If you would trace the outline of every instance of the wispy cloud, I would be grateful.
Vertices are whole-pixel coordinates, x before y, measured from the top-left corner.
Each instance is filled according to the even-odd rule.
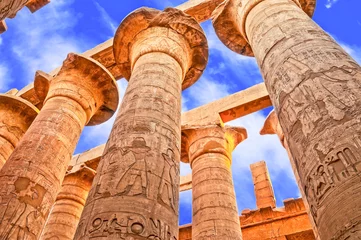
[[[98,2],[93,0],[93,2],[95,5],[101,16],[102,21],[103,21],[110,31],[110,37],[113,37],[116,31],[118,25],[117,24],[109,15],[105,10]]]
[[[75,36],[74,29],[77,22],[78,15],[72,10],[72,1],[59,0],[53,2],[40,11],[33,15],[27,11],[20,11],[17,16],[14,22],[10,27],[14,32],[14,37],[18,41],[11,46],[15,59],[22,63],[25,80],[23,84],[27,84],[33,81],[33,77],[36,70],[50,71],[60,66],[62,62],[66,57],[69,52],[82,52],[90,47],[89,42],[85,39],[79,39]]]
[[[330,8],[339,1],[337,0],[327,0],[327,4],[326,2],[325,7],[329,9]]]
[[[9,67],[4,64],[0,64],[0,91],[1,93],[6,91],[9,90],[9,86],[10,86],[12,82],[12,78],[11,80],[9,72]]]

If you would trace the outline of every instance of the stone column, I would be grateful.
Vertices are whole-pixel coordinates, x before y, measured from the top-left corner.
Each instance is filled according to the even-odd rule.
[[[321,239],[333,240],[338,239],[358,239],[361,235],[361,182],[359,178],[361,167],[361,68],[335,41],[310,19],[315,4],[315,0],[228,0],[215,12],[214,25],[218,35],[224,43],[239,52],[251,55],[253,50],[284,133],[309,204]]]
[[[272,134],[276,134],[279,138],[280,142],[287,152],[295,177],[298,186],[305,206],[306,211],[308,214],[313,230],[316,239],[319,239],[319,236],[317,228],[313,218],[309,204],[303,187],[299,176],[297,168],[296,170],[295,162],[291,154],[289,149],[288,144],[284,136],[283,132],[276,114],[273,109],[267,117],[264,125],[260,132],[261,135]]]
[[[95,174],[94,170],[83,165],[76,166],[68,172],[64,179],[60,192],[57,196],[56,201],[52,209],[42,233],[40,240],[54,239],[61,240],[73,240],[80,217],[93,180]]]
[[[185,126],[182,129],[182,162],[190,163],[192,170],[192,188],[193,208],[192,231],[192,239],[195,240],[209,239],[226,240],[230,239],[235,240],[241,240],[242,236],[236,200],[231,169],[232,157],[232,152],[238,144],[248,137],[245,128],[233,127],[221,127],[217,125],[211,125],[209,126],[199,127]]]
[[[29,102],[19,97],[6,94],[0,94],[0,169],[2,168],[6,161],[14,150],[16,146],[31,124],[33,122],[39,111],[38,109]]]
[[[101,160],[74,239],[145,239],[174,240],[178,238],[179,171],[180,150],[180,142],[181,90],[189,86],[199,78],[206,65],[208,54],[208,49],[205,35],[196,20],[180,11],[175,9],[167,9],[163,12],[148,8],[141,8],[128,15],[119,26],[114,39],[114,48],[115,58],[123,74],[129,82],[123,101]]]
[[[266,163],[265,161],[261,161],[251,164],[250,167],[251,171],[254,185],[254,190],[256,199],[257,209],[267,208],[268,207],[275,208],[276,206],[276,202],[272,185]]]
[[[115,81],[107,70],[97,62],[89,58],[74,54],[69,54],[57,76],[50,83],[49,90],[42,110],[29,128],[0,172],[0,239],[38,239],[51,207],[54,203],[78,140],[84,125],[92,125],[101,123],[110,118],[115,111],[118,101],[118,93]]]

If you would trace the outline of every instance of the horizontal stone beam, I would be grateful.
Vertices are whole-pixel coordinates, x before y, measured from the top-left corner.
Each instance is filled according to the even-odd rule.
[[[198,125],[221,124],[234,120],[241,117],[263,109],[272,106],[267,90],[264,83],[260,83],[242,91],[236,93],[197,108],[191,110],[182,114],[182,126],[189,125]]]
[[[83,53],[86,57],[90,57],[96,60],[106,67],[113,75],[117,80],[121,79],[122,75],[117,66],[114,59],[113,52],[113,38],[110,39]],[[213,11],[223,0],[191,0],[176,7],[197,19],[200,23],[209,19]],[[36,95],[34,90],[33,83],[32,83],[27,86],[19,91],[17,95],[25,99],[30,102],[36,106],[41,105],[41,101]],[[54,76],[56,75],[60,68],[57,68],[49,73],[49,75]],[[39,1],[43,1],[48,2],[45,0],[36,0]]]

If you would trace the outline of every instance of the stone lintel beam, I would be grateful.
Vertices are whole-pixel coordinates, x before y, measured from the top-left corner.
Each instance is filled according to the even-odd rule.
[[[272,185],[268,171],[267,166],[265,161],[259,161],[261,162],[254,163],[250,165],[254,186],[255,195],[256,199],[257,207],[259,209],[271,207],[271,208],[275,208],[276,206],[276,202]]]
[[[35,12],[49,3],[50,3],[50,0],[29,0],[26,4],[25,6],[33,13]]]
[[[6,31],[7,30],[7,26],[5,20],[1,20],[3,21],[0,21],[0,34]]]
[[[182,126],[189,125],[200,125],[217,124],[226,123],[241,117],[263,109],[272,106],[267,90],[263,82],[247,89],[241,91],[197,108],[191,110],[182,114]]]
[[[112,74],[117,81],[123,77],[118,66],[116,65],[113,52],[113,38],[112,38],[83,53],[84,56],[92,58],[99,62],[107,68]],[[183,11],[188,14],[194,17],[198,22],[202,22],[210,19],[212,11],[223,1],[221,0],[190,0],[180,5],[176,8]],[[36,96],[33,87],[33,83],[20,90],[18,96],[22,97],[35,105],[39,105],[40,101]],[[54,76],[56,75],[60,68],[57,68],[50,72],[49,75]],[[40,1],[47,1],[45,0],[37,0]]]

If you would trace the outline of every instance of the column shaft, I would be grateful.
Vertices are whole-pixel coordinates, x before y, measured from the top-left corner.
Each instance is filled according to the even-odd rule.
[[[53,239],[62,240],[73,240],[79,220],[84,207],[85,202],[88,195],[95,172],[85,167],[84,169],[78,172],[69,174],[65,177],[60,191],[57,197],[56,201],[48,218],[42,233],[41,240]]]
[[[2,189],[7,190],[1,192],[0,196],[3,200],[3,205],[0,206],[0,239],[37,239],[48,215],[51,207],[54,202],[78,139],[86,120],[86,114],[83,108],[76,102],[70,99],[62,97],[54,97],[47,102],[40,113],[22,139],[13,153],[0,172],[0,185]]]
[[[14,150],[14,146],[7,140],[1,136],[0,137],[0,170],[13,151]]]
[[[294,2],[285,0],[261,1],[252,8],[245,17],[245,32],[264,77],[267,88],[277,113],[291,152],[320,235],[321,239],[357,239],[361,234],[361,183],[358,176],[361,169],[360,160],[361,148],[360,129],[361,111],[361,68],[337,43],[313,22]]]
[[[98,239],[131,236],[141,239],[152,238],[157,239],[178,239],[179,164],[180,122],[182,69],[175,59],[164,53],[155,52],[140,56],[135,65],[123,101],[97,172],[98,173],[94,180],[92,191],[88,198],[75,239],[81,239],[85,235],[85,239]]]
[[[192,184],[193,208],[192,231],[192,239],[197,240],[208,238],[213,238],[221,240],[232,239],[242,239],[240,224],[231,170],[231,160],[226,156],[219,153],[208,153],[197,157],[192,163]]]
[[[38,239],[51,208],[54,203],[82,130],[85,124],[96,124],[110,118],[118,102],[116,85],[114,80],[106,69],[93,60],[76,54],[69,54],[57,76],[51,81],[49,91],[42,110],[29,128],[0,172],[0,239]]]
[[[179,10],[169,8],[163,11],[147,8],[140,8],[127,16],[119,26],[114,39],[114,53],[116,61],[124,76],[130,80],[118,115],[115,122],[99,166],[74,239],[147,239],[174,240],[178,239],[179,169],[181,137],[180,129],[181,113],[181,89],[189,86],[199,78],[207,62],[207,45],[205,35],[196,21]]]

